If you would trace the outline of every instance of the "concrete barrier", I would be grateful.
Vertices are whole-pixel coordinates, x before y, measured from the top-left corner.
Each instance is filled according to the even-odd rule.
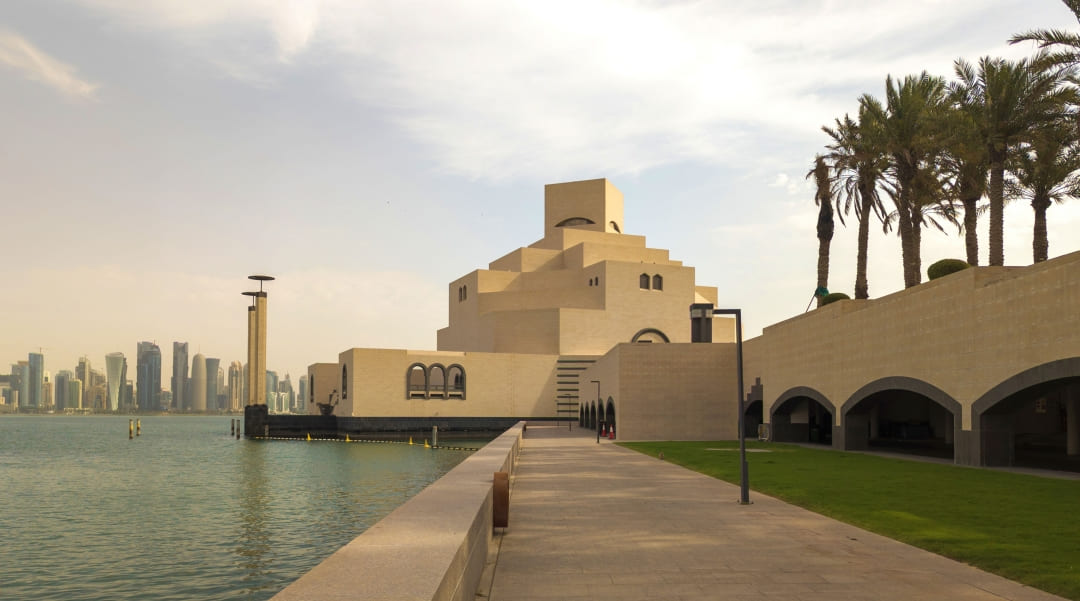
[[[492,538],[493,474],[498,471],[513,472],[524,427],[523,421],[514,426],[329,557],[295,582],[273,597],[272,601],[331,601],[342,600],[385,601],[472,601],[477,590]]]

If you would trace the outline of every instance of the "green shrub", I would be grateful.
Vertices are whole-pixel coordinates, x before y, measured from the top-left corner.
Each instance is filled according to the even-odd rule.
[[[933,280],[971,267],[967,262],[957,259],[943,259],[931,264],[927,270],[928,279]]]
[[[840,292],[835,292],[827,295],[822,298],[820,306],[824,306],[837,301],[841,300],[850,299],[850,296],[844,293]]]

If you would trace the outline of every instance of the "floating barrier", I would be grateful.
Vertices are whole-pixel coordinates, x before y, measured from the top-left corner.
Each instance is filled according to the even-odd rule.
[[[419,446],[419,444],[413,442],[411,436],[409,441],[362,439],[352,439],[346,434],[346,438],[314,438],[308,433],[305,438],[295,437],[270,437],[264,436],[251,438],[255,440],[273,440],[309,442],[307,441],[323,442],[356,443],[379,444],[404,444],[408,445]],[[444,446],[433,446],[425,439],[424,444],[424,448],[431,449],[465,451],[479,451],[481,448],[471,447],[465,447],[442,445]]]

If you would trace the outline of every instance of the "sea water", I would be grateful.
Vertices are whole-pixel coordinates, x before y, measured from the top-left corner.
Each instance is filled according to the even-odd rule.
[[[236,440],[230,433],[230,417],[145,416],[141,418],[141,435],[129,441],[128,417],[100,416],[0,416],[0,600],[258,600],[270,597],[463,460],[470,452],[426,449],[419,445],[328,442]]]

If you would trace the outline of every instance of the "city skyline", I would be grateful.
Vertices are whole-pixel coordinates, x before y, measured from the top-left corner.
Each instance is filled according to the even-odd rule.
[[[805,172],[829,139],[819,128],[856,111],[860,94],[882,96],[885,77],[927,72],[951,78],[955,58],[1030,56],[1031,44],[1007,45],[1009,36],[1031,28],[1077,29],[1076,18],[1057,0],[710,3],[481,3],[470,9],[440,2],[373,9],[359,2],[236,0],[194,5],[152,0],[125,7],[110,0],[44,0],[0,5],[0,124],[4,129],[0,182],[6,246],[24,251],[2,264],[0,370],[42,347],[50,365],[70,369],[85,354],[104,367],[106,354],[120,350],[132,365],[137,340],[160,345],[164,388],[171,391],[172,341],[188,341],[191,355],[209,352],[223,359],[244,357],[247,274],[269,273],[268,364],[295,375],[352,347],[432,349],[436,330],[447,325],[445,284],[542,235],[536,227],[542,184],[607,177],[626,195],[626,230],[696,267],[699,282],[719,287],[722,304],[744,308],[746,335],[803,312],[815,287],[816,210]],[[879,297],[903,288],[898,239],[875,229],[870,241],[870,296]],[[1080,202],[1070,200],[1049,210],[1050,256],[1080,250]],[[1005,264],[1031,263],[1031,209],[1019,201],[1006,207]],[[837,227],[829,289],[853,293],[855,228]],[[927,230],[923,242],[923,263],[964,255],[963,237]]]

